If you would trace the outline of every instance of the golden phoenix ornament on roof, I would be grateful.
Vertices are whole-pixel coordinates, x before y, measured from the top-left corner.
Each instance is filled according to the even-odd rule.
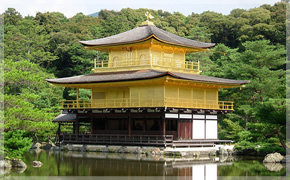
[[[147,11],[145,14],[146,18],[147,16],[147,21],[149,21],[149,19],[153,19],[155,17],[153,16],[152,16],[150,12]]]

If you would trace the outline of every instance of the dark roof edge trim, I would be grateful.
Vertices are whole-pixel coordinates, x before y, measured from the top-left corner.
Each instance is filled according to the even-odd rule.
[[[250,81],[246,81],[243,83],[224,83],[212,81],[210,81],[196,80],[197,79],[193,80],[188,78],[182,77],[180,77],[171,73],[172,72],[168,72],[168,75],[177,79],[187,80],[201,82],[209,83],[220,84],[235,85],[242,85],[250,83]],[[229,80],[233,80],[235,79],[231,79]],[[234,81],[239,81],[237,80],[236,80]]]

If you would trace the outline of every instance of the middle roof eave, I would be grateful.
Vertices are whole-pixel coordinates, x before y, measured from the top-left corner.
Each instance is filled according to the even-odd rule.
[[[159,78],[160,77],[169,76],[178,79],[188,80],[197,82],[206,83],[222,84],[229,85],[241,85],[249,83],[249,81],[240,80],[236,80],[220,78],[193,74],[179,73],[163,71],[149,70],[141,70],[137,71],[133,71],[115,72],[97,73],[85,75],[71,77],[54,79],[47,79],[48,82],[55,84],[78,84],[99,83],[112,82],[129,81],[142,80]]]

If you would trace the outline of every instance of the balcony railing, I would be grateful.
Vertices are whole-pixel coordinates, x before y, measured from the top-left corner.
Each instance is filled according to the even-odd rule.
[[[145,99],[124,98],[120,99],[106,99],[94,100],[93,102],[86,100],[66,100],[62,101],[62,109],[84,109],[107,108],[133,108],[138,107],[136,108],[143,107],[168,107],[183,108],[202,109],[225,110],[233,110],[233,101],[225,101],[203,100],[196,99],[176,98],[153,99]]]
[[[95,61],[94,71],[97,72],[112,71],[125,70],[133,70],[140,69],[145,67],[149,67],[157,69],[169,70],[173,70],[179,72],[186,72],[199,73],[199,62],[195,62],[181,61],[173,59],[153,59],[155,58],[149,59],[137,59],[133,58],[129,59],[125,59],[111,60],[112,61],[106,60]]]
[[[117,135],[111,134],[64,134],[59,138],[65,143],[71,143],[92,144],[106,144],[104,145],[112,144],[117,145],[115,144],[130,145],[150,145],[163,146],[172,145],[173,141],[173,136],[171,135],[130,135],[115,134]]]

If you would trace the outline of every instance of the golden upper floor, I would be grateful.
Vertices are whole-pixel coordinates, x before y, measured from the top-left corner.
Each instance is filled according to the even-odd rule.
[[[156,40],[152,40],[151,44],[148,40],[145,44],[140,44],[128,47],[119,47],[111,48],[109,52],[109,59],[105,60],[95,61],[93,71],[96,73],[100,72],[121,71],[135,70],[148,69],[162,70],[167,71],[180,72],[196,74],[200,73],[199,65],[199,61],[195,62],[190,62],[185,60],[185,50],[181,48],[155,44]]]
[[[109,59],[107,60],[95,61],[95,65],[93,71],[96,73],[100,72],[121,71],[148,69],[189,73],[196,74],[200,74],[199,67],[199,62],[193,62],[185,59],[186,52],[187,53],[203,51],[207,51],[209,49],[206,49],[215,45],[212,43],[205,43],[184,38],[160,29],[153,25],[143,25],[134,29],[112,36],[104,38],[87,41],[80,41],[88,49],[103,51],[109,52]]]

